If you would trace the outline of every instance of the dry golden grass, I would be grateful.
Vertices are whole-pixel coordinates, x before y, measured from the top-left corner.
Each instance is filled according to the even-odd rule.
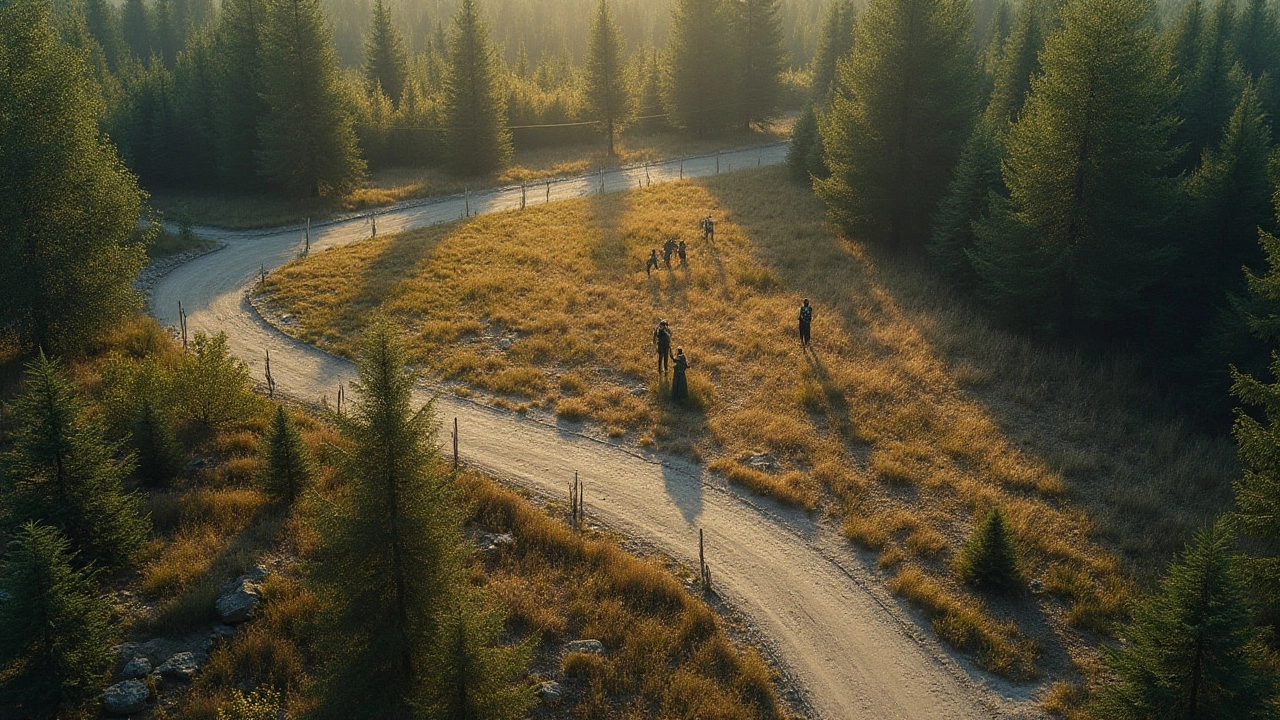
[[[843,514],[849,537],[881,552],[881,565],[890,569],[906,562],[934,585],[916,601],[942,594],[968,618],[984,617],[986,637],[1006,636],[1019,649],[1024,639],[1080,656],[1081,632],[1105,630],[1124,612],[1134,581],[1147,582],[1199,524],[1228,505],[1236,461],[1229,441],[1198,436],[1127,363],[1058,354],[995,327],[941,287],[919,258],[892,257],[832,232],[813,193],[788,181],[783,169],[767,169],[537,207],[365,242],[288,265],[267,280],[271,300],[300,321],[299,337],[349,356],[366,318],[380,309],[401,324],[419,363],[447,380],[551,408],[563,420],[591,419],[608,433],[665,450],[712,458],[738,481],[806,508],[818,504]],[[998,503],[1019,535],[1028,577],[1041,579],[1048,591],[1014,609],[1025,639],[1003,632],[1010,626],[952,578],[950,562],[977,518]],[[656,376],[648,335],[659,316],[669,319],[693,363],[691,382],[706,394],[702,410],[672,406]],[[690,242],[690,267],[644,275],[647,251],[675,235]],[[803,296],[815,302],[815,353],[802,353],[795,338],[794,316]],[[754,451],[772,452],[784,465],[777,476],[740,473],[729,460]],[[1024,675],[1027,651],[982,654],[990,665]],[[715,242],[703,243],[696,221],[709,212],[719,220]]]
[[[723,149],[776,141],[788,137],[792,119],[788,119],[765,131],[737,131],[721,136],[702,138],[675,132],[624,135],[616,145],[616,156],[609,157],[600,142],[566,146],[517,150],[509,166],[483,177],[459,178],[439,168],[389,168],[373,173],[365,185],[343,198],[289,198],[260,193],[248,195],[160,190],[152,191],[151,204],[172,220],[185,212],[197,223],[233,228],[258,228],[300,223],[307,219],[320,220],[339,214],[380,207],[408,200],[558,177],[575,176],[607,167],[710,153]]]

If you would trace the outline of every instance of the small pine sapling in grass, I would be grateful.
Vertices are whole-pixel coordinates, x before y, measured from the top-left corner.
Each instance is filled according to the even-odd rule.
[[[963,581],[977,588],[1005,592],[1018,592],[1022,585],[1022,575],[1018,561],[1017,539],[1000,509],[996,507],[991,510],[980,523],[962,548],[957,565],[958,574]]]
[[[157,411],[150,399],[143,399],[131,427],[131,443],[135,451],[137,466],[136,474],[146,487],[159,488],[167,486],[182,470],[183,452],[168,421]]]
[[[277,409],[263,438],[260,450],[261,458],[260,482],[264,491],[274,500],[291,505],[312,483],[316,471],[309,452],[296,425],[281,404]]]
[[[4,558],[0,587],[8,595],[0,604],[0,666],[6,669],[0,676],[0,716],[12,710],[18,710],[18,716],[51,717],[57,705],[91,697],[98,689],[112,662],[109,649],[113,636],[109,620],[111,612],[107,600],[95,592],[90,571],[75,568],[68,538],[53,527],[29,522],[18,529]]]
[[[514,720],[526,716],[533,704],[533,688],[526,682],[520,682],[531,657],[530,642],[513,645],[500,644],[505,617],[501,610],[486,606],[481,595],[461,589],[454,607],[438,618],[444,641],[433,661],[438,667],[430,675],[434,680],[429,685],[429,704],[444,718],[485,718],[489,720]]]

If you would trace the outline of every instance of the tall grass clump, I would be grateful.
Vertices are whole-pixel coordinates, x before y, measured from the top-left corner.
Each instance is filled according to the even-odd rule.
[[[963,546],[956,563],[958,575],[963,581],[980,589],[1016,594],[1021,588],[1023,579],[1019,565],[1017,539],[999,507],[994,507],[986,515]]]

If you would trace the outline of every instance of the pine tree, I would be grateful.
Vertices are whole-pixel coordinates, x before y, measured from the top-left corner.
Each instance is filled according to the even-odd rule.
[[[817,116],[812,103],[807,103],[794,124],[787,154],[787,163],[793,177],[800,181],[810,182],[810,159],[816,146],[820,145],[821,140],[818,128]]]
[[[122,482],[134,468],[132,458],[118,459],[120,445],[106,441],[102,421],[88,414],[86,405],[59,363],[41,355],[27,366],[26,391],[9,408],[17,425],[11,436],[12,448],[0,457],[0,472],[10,489],[11,522],[39,521],[52,525],[67,535],[82,560],[116,567],[128,560],[146,539],[149,521],[140,515],[138,498],[123,491]]]
[[[662,94],[662,67],[656,48],[651,47],[643,53],[642,61],[638,112],[641,118],[642,127],[652,131],[666,127]]]
[[[823,103],[834,89],[839,61],[849,55],[853,47],[857,8],[852,0],[835,0],[828,7],[819,32],[816,51],[811,66],[813,92],[816,100]]]
[[[455,29],[450,44],[450,60],[445,86],[446,140],[452,165],[456,172],[466,175],[477,175],[494,170],[510,159],[511,151],[511,135],[506,122],[506,104],[499,85],[494,52],[489,41],[487,26],[480,17],[474,0],[464,0],[455,18]]]
[[[367,90],[371,92],[378,86],[398,107],[402,98],[408,70],[408,56],[401,33],[393,23],[390,8],[381,0],[374,0],[372,24],[365,42],[363,72]]]
[[[104,58],[111,73],[118,72],[129,50],[125,42],[117,9],[105,0],[84,0],[84,12],[87,29],[102,49]]]
[[[667,46],[668,55],[663,85],[664,104],[675,126],[700,134],[722,129],[733,122],[732,104],[737,90],[734,80],[732,49],[726,28],[728,24],[723,0],[677,0],[673,6],[672,24]]]
[[[999,137],[1003,137],[1009,126],[1016,120],[1030,90],[1032,77],[1040,72],[1039,56],[1043,48],[1045,38],[1054,26],[1056,11],[1051,0],[1032,0],[1019,6],[1013,26],[994,69],[994,87],[983,118]]]
[[[1009,526],[1002,511],[995,506],[987,514],[964,545],[957,561],[958,574],[963,581],[981,589],[1015,593],[1022,588],[1022,574],[1019,566],[1016,534]]]
[[[1270,74],[1273,79],[1280,70],[1280,25],[1277,21],[1276,13],[1269,0],[1247,0],[1242,9],[1240,17],[1235,25],[1234,44],[1238,58],[1245,72],[1256,80],[1260,80],[1264,74]],[[1274,112],[1277,108],[1269,107],[1268,110]]]
[[[152,50],[163,62],[165,67],[170,70],[175,66],[177,56],[181,47],[180,27],[177,20],[174,16],[174,8],[172,0],[156,0],[153,7]]]
[[[929,222],[946,190],[953,167],[972,128],[975,113],[976,63],[970,47],[971,20],[967,4],[956,0],[871,0],[857,25],[853,53],[839,68],[838,89],[821,127],[831,177],[816,183],[815,188],[826,203],[831,217],[852,233],[871,233],[899,247],[924,243]]]
[[[268,111],[259,124],[261,172],[285,192],[312,197],[346,195],[362,183],[367,165],[361,158],[351,117],[343,93],[337,57],[320,0],[268,0],[262,36],[262,88]]]
[[[1242,532],[1258,540],[1260,549],[1247,559],[1250,580],[1271,607],[1280,606],[1280,554],[1274,551],[1280,544],[1280,528],[1275,521],[1280,508],[1280,383],[1267,384],[1232,368],[1234,384],[1231,392],[1245,404],[1263,410],[1263,421],[1238,409],[1233,430],[1244,469],[1242,478],[1235,485],[1237,509],[1236,513]],[[1274,259],[1280,260],[1280,241],[1270,235],[1268,239]],[[1271,373],[1280,379],[1280,361],[1273,358]]]
[[[351,414],[339,419],[340,429],[352,448],[341,461],[340,478],[350,487],[350,500],[334,508],[321,519],[321,547],[317,550],[316,581],[334,609],[327,622],[335,654],[326,708],[333,717],[406,718],[423,716],[415,706],[444,669],[433,663],[432,649],[445,645],[438,618],[451,607],[454,594],[465,580],[462,570],[465,554],[459,502],[448,472],[434,450],[434,408],[429,404],[415,411],[412,407],[415,374],[407,369],[408,359],[389,322],[380,319],[364,332]]]
[[[1193,0],[1173,34],[1171,62],[1182,85],[1177,110],[1182,120],[1174,137],[1174,144],[1188,147],[1181,167],[1190,169],[1198,162],[1204,150],[1218,144],[1240,86],[1232,87],[1230,71],[1236,62],[1232,46],[1233,0],[1221,0],[1206,17],[1199,9],[1199,0]]]
[[[1121,633],[1124,643],[1120,648],[1104,648],[1104,661],[1117,678],[1115,683],[1100,690],[1092,706],[1097,716],[1118,720],[1161,720],[1179,718],[1249,720],[1275,717],[1276,680],[1262,665],[1263,655],[1233,548],[1229,524],[1221,520],[1211,528],[1199,532],[1178,562],[1171,566],[1157,593],[1138,607],[1129,626]]]
[[[1142,0],[1073,0],[1061,9],[1061,29],[1049,38],[1041,57],[1044,73],[1033,80],[1031,93],[1007,140],[1008,154],[1002,173],[1011,201],[993,204],[988,221],[977,225],[978,245],[969,253],[980,281],[980,293],[1002,313],[1070,332],[1078,331],[1082,322],[1117,323],[1151,309],[1151,288],[1160,281],[1171,259],[1171,249],[1160,245],[1158,235],[1172,202],[1172,185],[1168,175],[1173,156],[1168,143],[1173,126],[1168,110],[1171,100],[1164,70],[1146,22],[1149,6]]]
[[[125,42],[135,59],[145,62],[150,58],[152,46],[152,31],[150,14],[143,0],[125,0],[122,10],[121,22],[123,38]]]
[[[11,701],[21,707],[16,716],[53,717],[55,707],[61,702],[87,699],[97,692],[112,663],[109,648],[114,635],[109,624],[111,609],[107,600],[95,592],[89,572],[73,567],[74,554],[69,549],[69,541],[53,527],[29,522],[18,529],[4,557],[0,586],[8,596],[0,604],[0,665],[18,669],[0,679],[4,701],[0,701],[0,711],[14,711]]]
[[[752,126],[767,122],[776,115],[782,94],[781,75],[785,62],[785,51],[783,47],[779,0],[731,0],[728,6],[736,43],[736,59],[738,68],[735,84],[739,94],[739,109],[743,130],[750,130]]]
[[[624,128],[633,112],[632,97],[624,81],[623,60],[625,53],[621,31],[614,19],[607,0],[601,0],[592,23],[585,69],[586,92],[585,99],[587,116],[599,123],[606,136],[609,156],[615,155],[615,133]]]
[[[268,113],[268,106],[263,96],[262,70],[264,61],[263,34],[266,15],[266,0],[227,0],[223,3],[214,55],[217,59],[217,168],[222,187],[235,190],[251,190],[261,186],[257,158],[260,152],[259,127]]]
[[[140,298],[130,284],[145,263],[144,248],[133,239],[142,199],[135,178],[122,167],[114,149],[98,129],[105,110],[99,89],[90,78],[78,53],[60,44],[51,25],[47,5],[37,0],[14,0],[0,7],[0,193],[7,199],[0,204],[0,330],[14,334],[27,347],[76,349],[95,339],[98,333],[140,308]]]
[[[978,123],[962,151],[946,196],[941,203],[934,224],[929,250],[935,264],[957,288],[972,289],[977,281],[967,253],[978,244],[975,228],[990,208],[992,192],[1002,196],[1007,194],[1001,175],[1001,165],[1004,155],[1004,147],[996,132],[985,118]]]
[[[145,397],[141,402],[137,414],[131,427],[131,442],[137,461],[137,475],[144,485],[155,488],[167,487],[183,468],[183,458],[182,449],[175,437],[171,425],[155,408],[151,400]]]
[[[466,593],[456,600],[451,612],[444,613],[439,622],[443,645],[437,661],[443,672],[435,678],[432,690],[432,705],[437,717],[494,720],[516,720],[525,716],[534,703],[531,688],[521,688],[516,685],[528,664],[531,655],[529,643],[516,646],[499,645],[503,632],[504,615],[495,608],[485,606],[481,597],[474,593]]]
[[[309,452],[296,425],[282,406],[277,406],[272,422],[263,438],[260,451],[261,461],[260,482],[270,498],[291,506],[314,481],[315,471]]]

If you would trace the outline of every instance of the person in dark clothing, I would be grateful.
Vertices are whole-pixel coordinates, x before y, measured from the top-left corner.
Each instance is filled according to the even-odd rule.
[[[674,372],[672,386],[672,399],[679,401],[688,399],[688,391],[686,371],[689,367],[689,363],[687,357],[683,352],[683,348],[678,348],[674,360]]]
[[[804,299],[799,312],[799,333],[802,346],[810,346],[811,326],[813,315],[813,309],[808,299]]]
[[[715,223],[711,215],[709,215],[703,220],[704,240],[714,240]]]
[[[685,241],[681,240],[677,247],[677,252],[681,265],[687,265],[687,245]]]
[[[657,249],[651,249],[651,254],[647,260],[646,265],[646,275],[650,275],[653,269],[658,269],[659,263],[657,256]]]
[[[659,372],[665,375],[669,367],[670,352],[672,335],[670,328],[666,320],[661,320],[653,335],[653,340],[656,346],[658,358],[658,364]]]
[[[671,269],[671,259],[676,249],[676,243],[675,239],[669,239],[664,243],[663,250],[663,257],[665,266],[667,269]]]

